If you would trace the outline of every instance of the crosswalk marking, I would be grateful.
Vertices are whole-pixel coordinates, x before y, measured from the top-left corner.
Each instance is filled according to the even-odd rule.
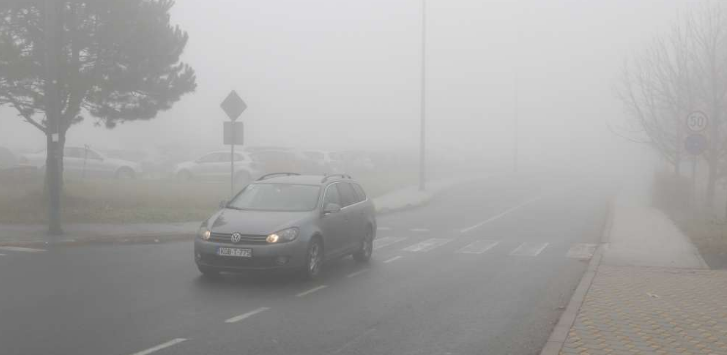
[[[514,256],[536,256],[542,252],[548,245],[550,243],[533,243],[525,242],[512,251],[509,255]]]
[[[403,249],[404,251],[419,252],[426,252],[452,241],[452,239],[431,238],[416,244],[410,246]]]
[[[488,240],[481,240],[470,244],[458,250],[457,253],[474,254],[481,254],[491,249],[497,245],[500,241]]]
[[[402,241],[408,238],[404,237],[385,237],[383,238],[378,238],[374,240],[374,245],[373,250],[375,250],[394,244]]]
[[[578,259],[587,260],[591,259],[597,247],[597,244],[590,244],[580,243],[572,246],[567,253],[567,258],[573,258]]]

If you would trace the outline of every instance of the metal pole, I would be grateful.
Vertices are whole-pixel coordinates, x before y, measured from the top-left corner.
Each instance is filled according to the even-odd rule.
[[[230,160],[231,168],[230,173],[231,171],[230,178],[230,198],[231,200],[234,196],[234,148],[235,144],[234,127],[234,122],[230,124],[231,144],[231,151]]]
[[[426,0],[422,0],[422,43],[421,66],[421,102],[420,115],[421,113],[420,122],[420,153],[419,190],[423,192],[426,188],[425,179],[425,145],[426,111],[426,107],[425,103],[426,97],[426,23]]]
[[[513,172],[516,173],[518,172],[518,166],[519,144],[519,84],[517,72],[516,68],[515,81],[514,108],[513,137],[514,142],[513,153]]]

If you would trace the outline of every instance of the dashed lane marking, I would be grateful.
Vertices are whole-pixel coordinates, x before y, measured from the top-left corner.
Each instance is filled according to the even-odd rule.
[[[160,350],[170,347],[182,342],[186,341],[188,339],[182,338],[177,338],[170,341],[153,347],[133,354],[131,355],[147,355]]]
[[[413,228],[409,230],[411,231],[409,232],[424,233],[429,232],[430,230],[426,228]]]
[[[469,227],[460,230],[460,233],[467,233],[484,225],[494,221],[503,217],[513,212],[534,202],[544,197],[545,196],[539,196],[529,200],[523,203],[509,209],[497,215],[486,220]]]
[[[347,278],[351,278],[366,272],[370,270],[368,269],[363,269],[352,273],[346,276]]]
[[[592,244],[580,243],[572,246],[567,253],[567,257],[576,259],[587,260],[591,259],[595,252],[598,244]]]
[[[380,231],[388,231],[393,230],[389,227],[377,227],[377,230]]]
[[[512,251],[509,255],[514,256],[530,256],[534,257],[541,253],[550,243],[533,243],[525,242]]]
[[[225,320],[225,323],[235,323],[243,320],[248,318],[252,316],[268,310],[271,308],[267,307],[261,307],[259,308],[254,310]]]
[[[321,285],[319,286],[318,286],[303,292],[297,294],[296,297],[302,297],[307,295],[318,291],[323,289],[327,287],[327,285]]]
[[[389,263],[397,260],[403,258],[400,256],[396,256],[394,257],[389,259],[385,261],[382,262],[384,263]]]
[[[374,245],[373,249],[375,250],[394,244],[402,241],[408,238],[404,237],[385,237],[383,238],[378,238],[374,240]]]
[[[481,240],[476,242],[475,242],[464,247],[458,250],[457,253],[472,254],[481,254],[495,247],[500,241],[488,240]]]
[[[452,241],[452,239],[431,238],[416,244],[410,246],[403,249],[404,251],[417,252],[426,252],[448,243]]]

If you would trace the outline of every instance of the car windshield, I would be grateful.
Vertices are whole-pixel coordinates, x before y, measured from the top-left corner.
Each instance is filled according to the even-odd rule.
[[[320,187],[311,185],[270,183],[257,183],[249,185],[228,204],[228,208],[244,210],[283,211],[311,211],[317,206]]]

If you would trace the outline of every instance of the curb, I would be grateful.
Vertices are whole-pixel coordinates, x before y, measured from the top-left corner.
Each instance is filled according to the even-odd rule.
[[[572,296],[565,310],[561,315],[549,338],[540,353],[542,355],[558,355],[563,347],[570,330],[573,325],[587,293],[591,286],[601,262],[605,246],[608,243],[613,225],[613,197],[608,204],[608,214],[604,226],[599,246],[590,261],[587,269]]]

